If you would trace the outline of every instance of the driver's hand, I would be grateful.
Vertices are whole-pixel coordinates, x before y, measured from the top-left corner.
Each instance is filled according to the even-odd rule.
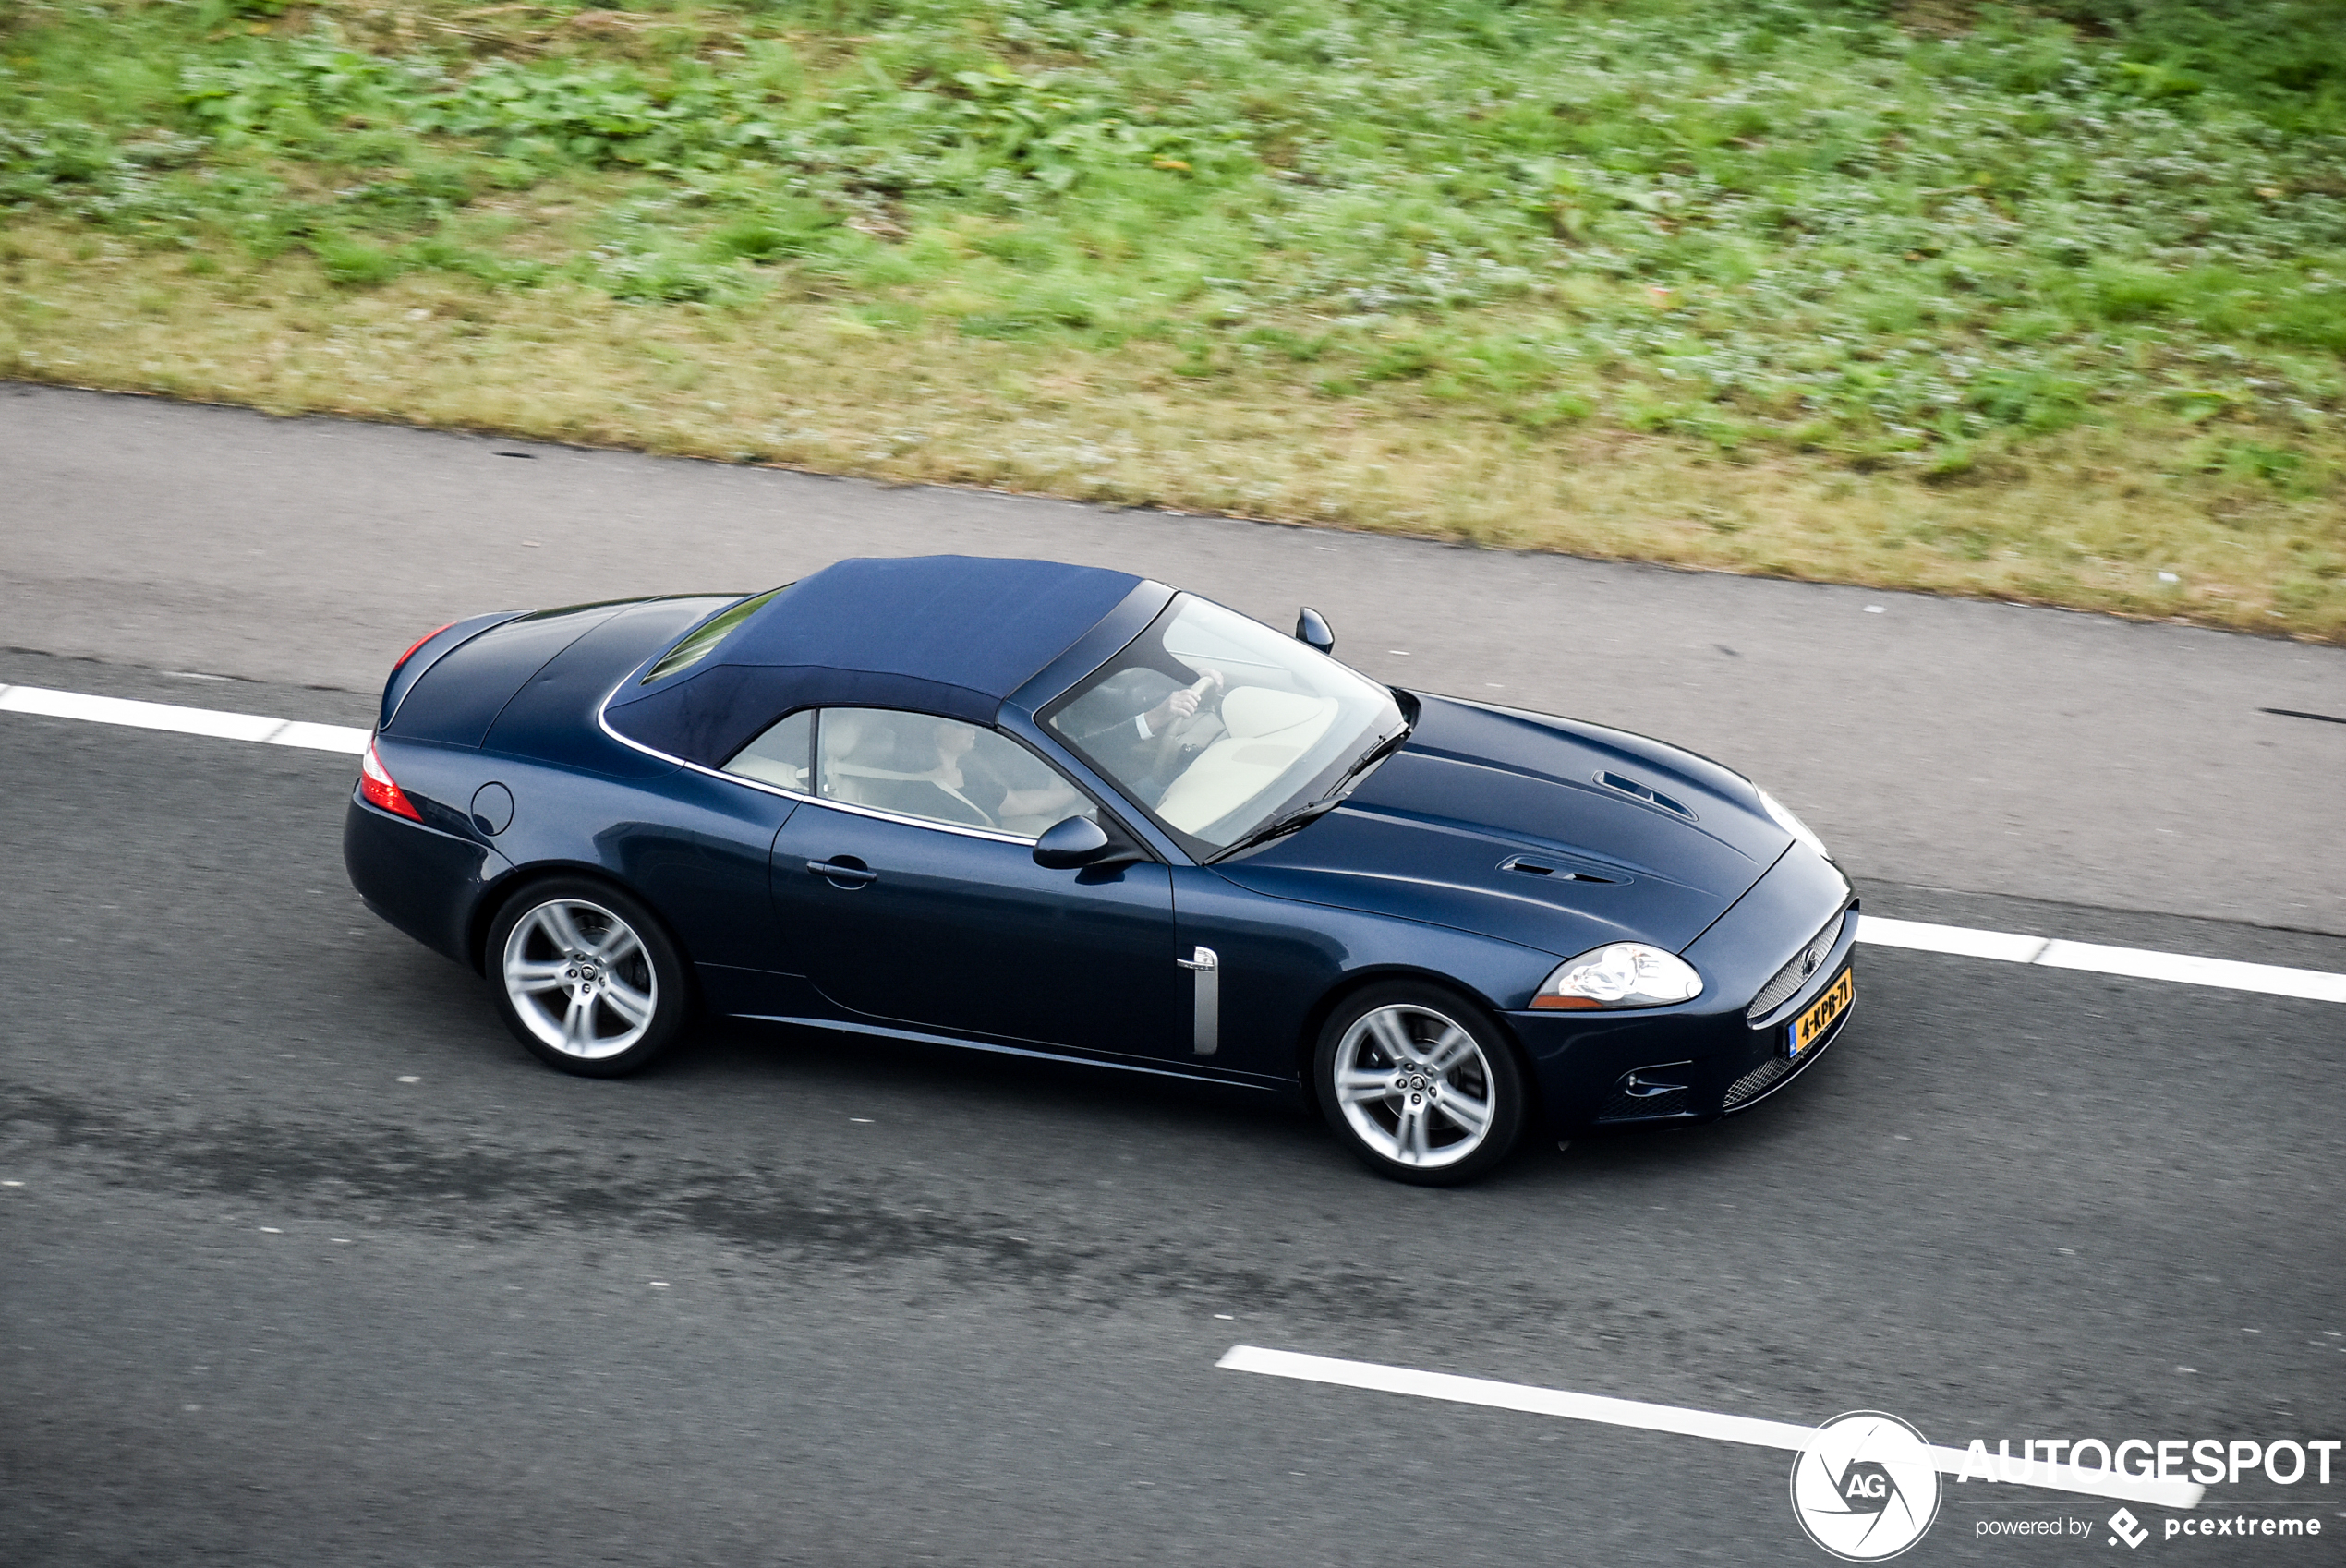
[[[1170,725],[1193,716],[1199,706],[1199,695],[1194,690],[1185,687],[1175,692],[1145,715],[1145,722],[1151,735],[1163,735]]]

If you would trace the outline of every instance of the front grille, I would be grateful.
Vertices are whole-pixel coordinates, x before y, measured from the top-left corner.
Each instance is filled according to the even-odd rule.
[[[1797,950],[1760,990],[1747,1010],[1747,1021],[1754,1023],[1797,992],[1824,964],[1837,940],[1847,914],[1845,907]]]
[[[1681,1088],[1663,1094],[1643,1097],[1635,1097],[1616,1089],[1607,1100],[1598,1119],[1602,1121],[1645,1119],[1685,1115],[1688,1091]]]
[[[1723,1109],[1732,1110],[1761,1094],[1791,1070],[1796,1064],[1792,1060],[1780,1056],[1772,1058],[1737,1079],[1729,1088],[1724,1098]]]

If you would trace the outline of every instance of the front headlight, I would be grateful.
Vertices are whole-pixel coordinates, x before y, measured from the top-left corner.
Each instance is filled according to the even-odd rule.
[[[1691,1000],[1701,993],[1702,982],[1693,967],[1678,957],[1645,943],[1614,943],[1578,957],[1558,967],[1539,988],[1529,1004],[1534,1009],[1601,1009],[1658,1007]]]
[[[1820,838],[1785,807],[1767,791],[1754,785],[1765,810],[1776,823],[1795,838],[1829,862],[1833,858]]]

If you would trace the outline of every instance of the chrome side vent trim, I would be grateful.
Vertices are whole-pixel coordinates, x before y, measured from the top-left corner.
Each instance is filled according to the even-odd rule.
[[[1679,802],[1636,780],[1610,771],[1602,771],[1595,775],[1595,782],[1678,815],[1690,822],[1696,820],[1695,813]]]
[[[1193,972],[1193,1054],[1211,1056],[1218,1051],[1218,1000],[1219,959],[1216,951],[1198,945],[1191,959],[1175,960],[1179,967]]]

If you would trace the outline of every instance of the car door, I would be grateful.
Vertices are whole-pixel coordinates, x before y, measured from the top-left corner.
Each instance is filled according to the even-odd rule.
[[[829,708],[816,716],[813,799],[792,814],[773,845],[772,890],[790,959],[829,1001],[854,1013],[902,1025],[1147,1058],[1190,1053],[1189,975],[1176,964],[1169,872],[1159,862],[1130,863],[1104,870],[1046,870],[1033,861],[1032,838],[1052,822],[1096,808],[1031,751],[991,730],[893,710]]]

